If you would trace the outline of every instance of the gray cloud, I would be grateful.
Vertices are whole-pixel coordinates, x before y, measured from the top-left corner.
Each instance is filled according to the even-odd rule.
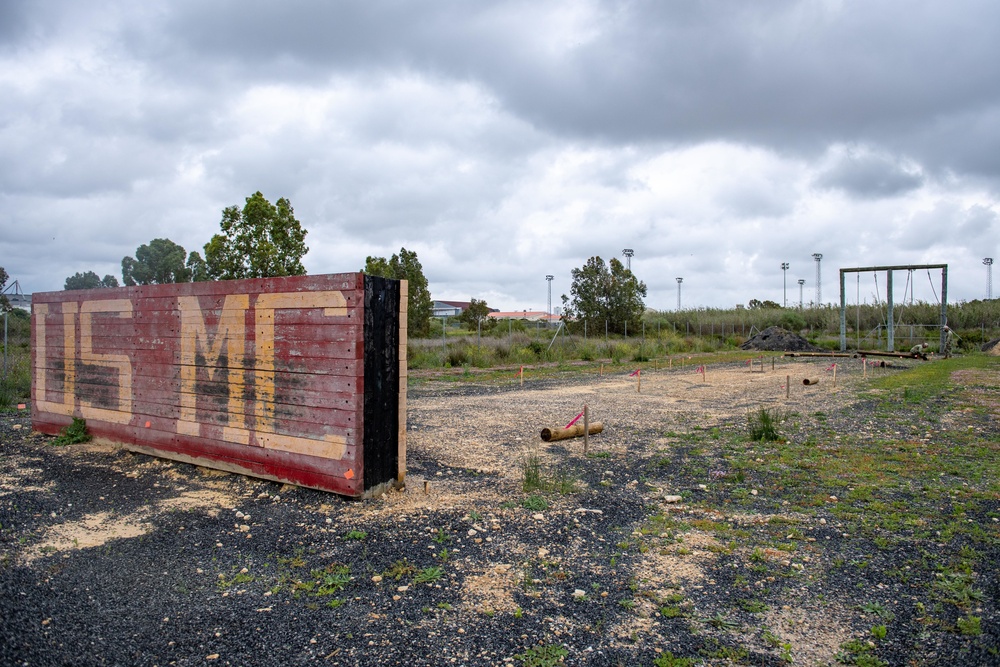
[[[0,97],[0,254],[8,271],[32,289],[58,289],[74,271],[118,272],[120,257],[158,236],[197,250],[217,230],[221,209],[260,189],[270,198],[289,197],[310,233],[306,267],[312,272],[356,270],[368,254],[388,255],[404,246],[418,250],[435,294],[458,299],[488,293],[499,308],[543,306],[546,273],[557,275],[554,294],[569,291],[569,272],[592,255],[619,256],[622,247],[635,248],[634,269],[651,286],[650,305],[672,309],[681,274],[686,304],[725,305],[781,296],[781,261],[792,262],[788,278],[813,280],[812,252],[823,252],[830,282],[838,266],[945,261],[968,267],[994,251],[1000,182],[1000,84],[987,63],[1000,61],[1000,8],[982,0],[954,3],[718,2],[428,2],[258,3],[177,1],[160,5],[46,1],[5,3],[0,10]],[[975,273],[955,268],[954,292],[974,294]]]
[[[924,177],[915,166],[904,164],[893,157],[864,150],[845,150],[837,153],[829,166],[820,173],[816,181],[820,187],[835,188],[842,190],[849,194],[867,198],[877,198],[898,196],[919,188],[924,182]]]

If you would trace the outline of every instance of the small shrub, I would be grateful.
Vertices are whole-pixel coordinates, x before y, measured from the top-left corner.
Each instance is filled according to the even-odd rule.
[[[455,346],[448,350],[445,360],[445,365],[454,368],[465,366],[469,361],[469,355],[467,349],[463,346]]]
[[[522,501],[522,505],[527,509],[534,511],[543,511],[548,509],[548,502],[544,497],[537,495],[530,495]]]
[[[527,493],[537,490],[543,489],[545,485],[543,480],[540,460],[537,453],[530,453],[522,462],[522,490]]]
[[[387,570],[383,573],[383,576],[397,580],[411,575],[416,572],[416,567],[405,559],[397,561]]]
[[[57,446],[76,444],[90,441],[93,437],[88,433],[85,420],[74,417],[72,423],[61,430],[60,435],[53,440],[51,444]]]
[[[960,618],[957,620],[957,624],[960,634],[968,636],[977,636],[982,633],[981,626],[981,617],[970,615],[969,616]]]
[[[667,651],[660,655],[654,659],[654,667],[694,667],[697,661],[691,658],[675,657],[671,652]]]
[[[435,566],[431,566],[417,572],[413,579],[413,583],[431,583],[440,579],[443,575],[443,570],[439,567]]]
[[[749,434],[750,439],[755,442],[766,441],[770,442],[779,441],[781,437],[777,429],[778,423],[782,420],[779,411],[766,408],[760,408],[755,412],[749,412],[747,417]]]
[[[515,655],[516,659],[520,660],[524,667],[553,667],[556,665],[564,663],[564,659],[568,654],[568,650],[561,645],[553,644],[536,647],[527,650],[523,653]]]

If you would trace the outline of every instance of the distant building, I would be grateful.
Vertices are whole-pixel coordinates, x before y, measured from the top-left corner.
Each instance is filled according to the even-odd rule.
[[[31,309],[31,294],[6,294],[7,298],[11,306],[24,310],[30,313]]]
[[[448,317],[461,315],[471,304],[470,302],[446,301],[439,301],[435,300],[433,303],[433,317]]]
[[[521,319],[534,322],[539,321],[554,323],[560,322],[561,316],[556,314],[550,315],[544,311],[529,311],[525,310],[523,311],[491,312],[489,316],[498,320],[517,319]]]

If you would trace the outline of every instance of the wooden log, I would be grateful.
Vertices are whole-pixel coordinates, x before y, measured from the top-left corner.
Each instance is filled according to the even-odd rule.
[[[543,441],[548,442],[583,436],[585,432],[583,423],[578,423],[569,428],[563,428],[555,427],[542,429],[540,434]],[[589,434],[592,435],[600,433],[604,430],[602,421],[589,424]]]
[[[819,384],[819,380],[818,378],[814,379],[807,378],[803,379],[803,385],[807,386]]]

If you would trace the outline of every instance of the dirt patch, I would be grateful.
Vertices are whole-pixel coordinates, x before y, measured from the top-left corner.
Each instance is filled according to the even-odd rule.
[[[517,571],[509,564],[500,564],[490,568],[481,574],[466,576],[462,592],[464,602],[469,607],[480,613],[492,614],[498,612],[513,612],[519,608],[511,593],[517,585],[519,577]]]
[[[850,612],[836,604],[803,606],[803,600],[792,600],[776,609],[770,610],[765,617],[765,622],[772,633],[784,643],[791,646],[789,654],[795,664],[814,665],[838,664],[836,657],[842,644],[852,638]]]
[[[54,552],[63,552],[101,546],[114,539],[137,537],[146,533],[150,527],[148,523],[138,521],[133,517],[113,517],[110,512],[100,512],[86,516],[80,520],[61,524],[49,529],[41,541],[23,554],[21,561],[24,565],[29,565],[39,558]]]

